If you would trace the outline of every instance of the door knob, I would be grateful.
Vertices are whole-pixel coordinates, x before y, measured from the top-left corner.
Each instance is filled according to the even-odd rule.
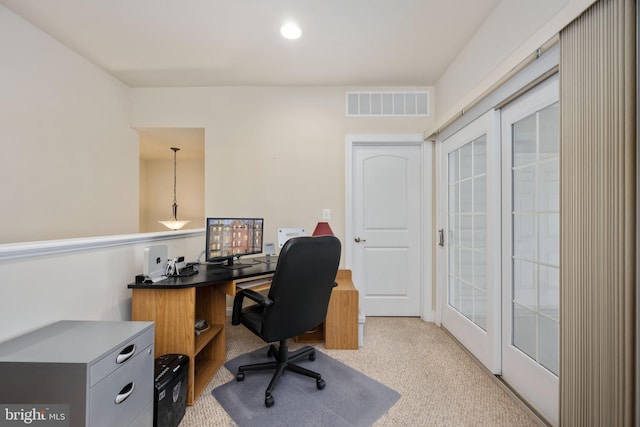
[[[365,242],[367,241],[364,239],[359,238],[361,237],[355,237],[354,240],[356,243]]]

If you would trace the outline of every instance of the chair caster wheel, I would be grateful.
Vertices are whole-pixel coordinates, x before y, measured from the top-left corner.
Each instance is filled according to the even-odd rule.
[[[316,357],[316,356],[315,352],[313,352],[309,354],[308,359],[311,361],[315,361]]]
[[[239,382],[244,380],[244,373],[242,372],[238,372],[236,376],[236,380]]]
[[[265,397],[265,406],[268,408],[273,406],[274,404],[274,400],[272,396],[270,395]]]
[[[320,390],[324,389],[326,385],[325,381],[322,379],[317,379],[316,382],[317,389]]]

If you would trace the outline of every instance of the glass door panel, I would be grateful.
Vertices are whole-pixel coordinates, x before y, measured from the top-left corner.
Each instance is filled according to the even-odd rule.
[[[559,291],[558,282],[551,279],[559,276],[559,166],[558,103],[555,103],[513,124],[513,148],[512,171],[513,193],[512,213],[513,229],[513,254],[512,258],[513,274],[513,331],[512,344],[557,376],[558,372]]]
[[[448,173],[449,205],[448,216],[450,220],[447,232],[449,239],[448,282],[449,305],[483,330],[486,330],[486,282],[485,278],[486,246],[486,135],[482,135],[448,154],[449,174]]]
[[[502,109],[503,177],[503,307],[502,318],[503,324],[502,373],[504,380],[554,423],[558,420],[559,330],[560,315],[559,310],[559,217],[559,119],[557,77],[555,76]]]

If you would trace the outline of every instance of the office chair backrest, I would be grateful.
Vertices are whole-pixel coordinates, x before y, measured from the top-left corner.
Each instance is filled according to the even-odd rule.
[[[334,287],[341,254],[341,243],[335,236],[318,236],[316,237],[296,237],[288,240],[281,250],[269,293],[269,298],[275,303],[265,309],[263,320],[262,331],[264,339],[270,342],[294,337],[322,323],[325,319],[332,288]]]

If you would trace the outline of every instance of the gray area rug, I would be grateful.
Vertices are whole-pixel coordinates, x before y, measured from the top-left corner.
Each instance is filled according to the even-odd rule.
[[[276,426],[330,426],[334,427],[363,426],[370,426],[390,408],[400,397],[399,393],[390,388],[321,352],[316,349],[316,360],[312,362],[305,358],[298,361],[297,364],[320,373],[327,384],[323,390],[317,390],[315,380],[287,371],[280,379],[272,394],[276,404],[270,408],[264,406],[264,394],[272,375],[272,371],[260,372],[246,372],[244,381],[239,382],[235,379],[212,390],[213,395],[227,412],[240,427],[257,426],[263,427]],[[235,375],[240,365],[271,361],[267,356],[268,346],[240,356],[225,363],[225,367]]]

